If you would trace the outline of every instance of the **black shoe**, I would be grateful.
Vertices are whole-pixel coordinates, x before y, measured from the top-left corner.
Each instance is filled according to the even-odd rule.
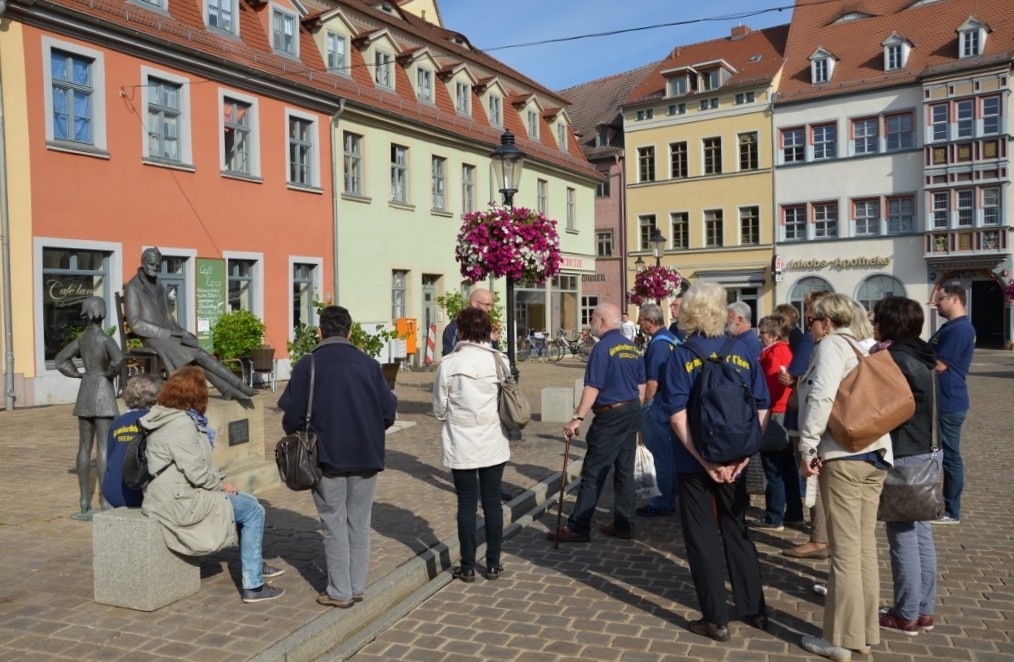
[[[452,569],[452,578],[458,579],[467,583],[475,582],[476,577],[474,568],[464,568],[459,566]]]
[[[761,613],[747,616],[743,618],[744,622],[754,628],[765,631],[769,628],[769,619],[765,611]]]
[[[504,570],[502,565],[498,564],[494,566],[489,566],[485,569],[482,572],[483,577],[488,580],[494,580],[498,579],[501,574]]]
[[[702,618],[698,620],[689,622],[688,628],[692,633],[721,642],[726,642],[730,640],[729,628],[725,625],[718,625],[709,623]]]

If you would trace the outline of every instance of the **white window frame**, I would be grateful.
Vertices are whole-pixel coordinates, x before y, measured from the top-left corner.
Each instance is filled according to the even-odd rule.
[[[222,257],[226,263],[226,307],[228,311],[228,290],[229,274],[228,261],[233,260],[242,260],[254,262],[251,272],[251,282],[254,288],[253,296],[251,297],[252,311],[255,315],[262,319],[264,318],[264,254],[259,252],[222,251]]]
[[[432,209],[439,211],[447,211],[448,206],[447,193],[447,170],[448,162],[447,158],[441,156],[433,155],[431,158],[431,177]]]
[[[238,0],[202,0],[203,10],[202,14],[205,23],[210,29],[219,31],[234,35],[239,35],[239,11]],[[223,5],[229,4],[228,14],[232,24],[226,28],[219,25],[212,25],[210,19],[211,4],[215,4],[220,14]]]
[[[894,43],[884,46],[885,71],[894,71],[903,69],[905,64],[904,49],[903,44],[899,43]]]
[[[862,117],[851,120],[852,126],[853,155],[866,155],[879,153],[880,149],[880,117]],[[872,127],[874,132],[870,133],[867,130]],[[864,127],[862,133],[860,133],[860,127]]]
[[[637,182],[656,182],[655,149],[653,145],[643,146],[636,149],[637,165]]]
[[[720,248],[724,246],[724,210],[720,208],[703,210],[704,238],[704,246],[707,248]]]
[[[928,136],[929,142],[937,142],[948,141],[950,134],[950,104],[946,102],[934,104],[929,106],[928,129]],[[942,111],[944,116],[940,117],[938,111]],[[943,134],[938,136],[938,131]]]
[[[57,40],[44,35],[41,40],[42,45],[45,125],[47,147],[89,154],[96,150],[107,157],[106,92],[104,54],[100,51]],[[75,141],[55,138],[52,68],[52,53],[54,49],[92,60],[91,69],[91,143],[80,143]]]
[[[527,128],[529,137],[534,140],[539,140],[539,111],[530,108],[527,112]]]
[[[487,101],[488,113],[488,119],[491,125],[496,126],[503,126],[503,99],[501,96],[494,94],[490,94]]]
[[[1002,189],[998,186],[989,186],[980,188],[981,212],[981,225],[987,227],[994,227],[1000,225],[1003,217],[1002,194]],[[989,216],[986,210],[993,210],[993,221],[989,221]],[[993,200],[987,199],[987,194],[995,196]]]
[[[689,249],[690,241],[690,234],[689,213],[686,211],[670,212],[670,230],[669,249],[678,250],[685,250]]]
[[[960,228],[970,228],[975,226],[975,214],[976,192],[971,188],[955,189],[954,198],[955,216],[954,214],[955,227]],[[963,224],[961,216],[963,211],[968,211],[968,222]]]
[[[959,58],[962,59],[981,55],[984,44],[983,31],[981,28],[975,28],[962,31],[959,34]]]
[[[389,52],[378,48],[374,53],[374,74],[373,78],[376,85],[381,88],[391,90],[395,90],[394,56]]]
[[[156,78],[179,86],[178,94],[178,143],[179,159],[175,161],[163,158],[157,155],[153,156],[150,152],[150,133],[154,127],[142,126],[142,158],[155,164],[162,165],[172,165],[193,168],[193,159],[192,148],[190,79],[142,65],[141,70],[142,85],[141,90],[141,102],[146,114],[150,103],[152,90],[150,83],[150,78]],[[146,120],[145,125],[151,120]]]
[[[416,70],[416,92],[418,100],[428,103],[434,103],[434,87],[433,83],[434,77],[434,73],[430,68],[419,66]]]
[[[861,237],[870,236],[876,236],[880,234],[881,214],[881,200],[878,198],[858,198],[850,201],[852,214],[852,220],[854,225],[853,236]],[[860,204],[865,208],[871,204],[873,205],[873,215],[869,216],[865,215],[861,217],[858,213]],[[860,230],[860,223],[866,228],[864,232]]]
[[[393,202],[401,204],[409,204],[409,180],[410,154],[408,146],[391,143],[390,148],[390,188],[389,199]]]
[[[325,40],[327,61],[326,63],[329,70],[340,75],[349,75],[348,68],[348,39],[346,35],[335,31],[327,30]]]
[[[886,232],[890,235],[911,233],[919,230],[916,218],[916,205],[914,196],[899,195],[888,197],[885,202],[886,228]],[[909,214],[900,214],[892,215],[892,203],[899,204],[906,201],[910,204]],[[906,230],[903,226],[903,222],[907,216],[909,226]],[[892,228],[892,221],[897,218],[897,228]]]
[[[956,100],[952,103],[954,131],[953,135],[956,140],[972,138],[975,134],[976,104],[976,99],[967,98]],[[968,112],[963,116],[961,112]]]
[[[270,3],[271,37],[271,45],[274,52],[287,56],[297,58],[299,57],[300,26],[299,15],[275,3]],[[285,39],[291,36],[291,49],[286,48]],[[281,19],[281,29],[275,24]],[[292,30],[291,35],[287,34],[289,25]]]
[[[885,152],[892,152],[901,151],[913,148],[915,140],[914,131],[915,122],[913,113],[909,112],[903,112],[899,113],[892,113],[885,115],[883,120],[884,146]],[[903,132],[892,132],[890,125],[893,119],[901,121],[907,117],[910,125],[907,131]],[[892,146],[892,139],[897,138],[898,142],[897,146]]]
[[[568,144],[567,135],[568,137],[567,125],[560,121],[557,125],[557,140],[560,150],[565,152],[568,151]]]
[[[838,138],[837,123],[829,123],[817,124],[810,127],[809,131],[811,136],[812,148],[812,161],[836,159],[838,152]],[[818,131],[822,137],[818,142]],[[826,139],[830,131],[831,139]]]
[[[951,194],[949,190],[931,192],[930,197],[931,211],[930,209],[932,228],[933,230],[946,229],[950,227],[951,213]]]
[[[686,141],[676,141],[669,144],[669,157],[670,179],[686,179],[689,175],[689,164],[688,145]]]
[[[807,213],[807,205],[801,204],[790,204],[782,205],[780,210],[782,231],[782,239],[787,242],[794,241],[805,241],[807,238],[807,228],[808,224]],[[790,224],[788,213],[790,210],[794,213]],[[791,224],[793,230],[791,237],[789,231]]]
[[[566,191],[566,229],[570,231],[576,231],[576,189],[567,186]]]
[[[739,168],[740,171],[754,171],[760,169],[759,151],[759,132],[755,131],[750,131],[738,134]],[[744,156],[748,157],[746,167],[744,167]]]
[[[260,179],[261,175],[260,148],[259,143],[260,134],[259,117],[259,102],[257,98],[224,88],[218,88],[219,147],[220,171],[225,176],[244,178]],[[249,150],[249,156],[250,172],[246,173],[227,169],[225,154],[225,140],[224,109],[227,99],[241,102],[249,106],[248,116],[249,120],[248,126],[250,139]]]
[[[320,189],[321,185],[320,170],[320,157],[319,118],[315,115],[306,113],[286,106],[284,113],[285,147],[286,181],[290,187]],[[290,121],[294,119],[309,122],[308,134],[309,142],[309,181],[305,183],[294,181],[292,177],[291,148],[293,140],[290,131]]]
[[[1003,101],[1001,95],[988,95],[982,97],[979,101],[981,128],[979,135],[993,135],[999,133],[1003,127]],[[987,101],[996,101],[996,112],[987,114],[987,110],[986,105]],[[987,121],[995,126],[991,127],[987,126]]]
[[[460,81],[456,81],[455,86],[455,108],[458,113],[467,116],[471,116],[471,87],[468,82]]]
[[[825,239],[839,237],[839,222],[838,203],[835,201],[814,202],[811,206],[813,217],[814,238],[820,238]]]
[[[293,274],[295,265],[300,264],[313,265],[312,287],[314,299],[318,299],[323,289],[323,266],[324,262],[321,257],[301,256],[288,256],[288,318],[289,340],[295,340],[295,318],[293,314],[295,299],[293,294],[294,284]],[[314,324],[318,323],[316,310],[312,314]]]
[[[806,160],[806,127],[791,127],[780,129],[779,134],[780,147],[779,152],[781,157],[782,163],[786,164],[791,163],[800,163]],[[786,137],[790,135],[794,137],[792,144],[787,147]],[[787,159],[787,155],[791,152],[795,158],[797,148],[799,150],[797,158]],[[798,137],[799,143],[795,142]]]
[[[475,200],[477,167],[471,164],[462,164],[462,214],[466,214],[476,210],[476,204]]]
[[[724,158],[722,140],[721,136],[708,136],[701,139],[702,157],[702,173],[705,175],[718,175],[724,173],[723,164]]]
[[[361,134],[344,130],[342,137],[343,171],[342,192],[349,195],[364,196],[364,171],[363,167],[364,155],[363,145],[366,138]],[[349,152],[349,138],[355,138],[351,141],[358,150]],[[350,162],[355,164],[353,169],[349,167]],[[349,183],[354,184],[351,188]]]
[[[613,253],[613,230],[608,229],[596,231],[596,257],[612,257]]]
[[[830,80],[831,69],[830,64],[830,58],[826,57],[812,59],[811,68],[812,84],[816,85],[826,83]]]
[[[548,181],[543,179],[537,179],[537,205],[536,207],[537,211],[545,214],[548,213]]]

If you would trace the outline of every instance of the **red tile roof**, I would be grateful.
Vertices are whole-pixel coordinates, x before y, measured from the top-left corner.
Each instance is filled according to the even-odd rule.
[[[787,103],[914,83],[921,77],[945,68],[975,67],[998,62],[1009,62],[1014,54],[1014,5],[1008,0],[940,0],[917,6],[915,0],[797,0],[786,50],[785,70],[779,86],[777,103]],[[959,60],[957,29],[971,16],[987,24],[992,31],[987,35],[983,56]],[[883,43],[894,32],[913,44],[906,67],[901,71],[884,72]],[[812,86],[809,57],[819,46],[837,58],[830,82]],[[855,11],[870,16],[836,23],[839,18]]]

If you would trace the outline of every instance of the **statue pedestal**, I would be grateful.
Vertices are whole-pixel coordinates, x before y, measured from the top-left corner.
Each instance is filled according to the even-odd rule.
[[[217,431],[213,456],[213,464],[224,471],[227,481],[243,492],[253,493],[280,484],[277,469],[273,461],[265,461],[263,403],[256,396],[245,406],[239,402],[213,397],[209,399],[206,415],[210,426]]]

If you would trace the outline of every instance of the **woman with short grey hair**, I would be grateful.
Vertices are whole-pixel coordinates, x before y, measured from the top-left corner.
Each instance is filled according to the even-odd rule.
[[[139,507],[143,499],[143,492],[127,487],[123,481],[123,463],[129,443],[135,439],[139,432],[137,421],[147,413],[150,407],[156,403],[163,381],[158,375],[143,373],[129,378],[123,390],[123,399],[129,410],[112,422],[107,438],[107,458],[106,469],[101,481],[101,493],[111,507]]]

